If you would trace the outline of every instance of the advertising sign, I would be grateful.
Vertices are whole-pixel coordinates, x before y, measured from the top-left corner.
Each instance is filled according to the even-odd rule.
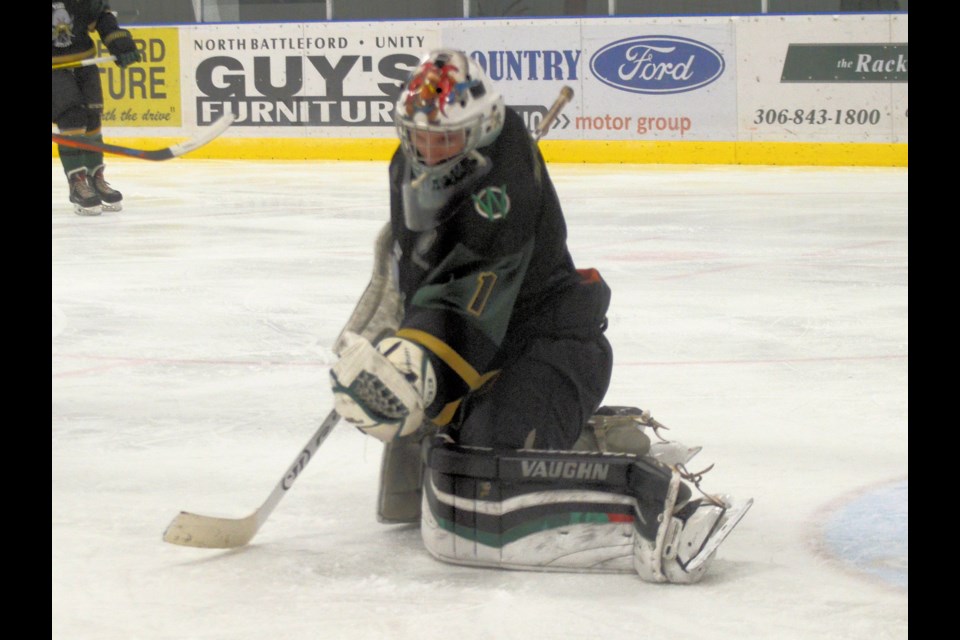
[[[145,127],[179,127],[183,124],[181,102],[180,77],[179,33],[177,28],[159,28],[137,27],[130,30],[135,44],[143,57],[143,61],[122,69],[113,63],[99,65],[104,96],[104,109],[102,120],[104,126]],[[97,38],[97,57],[111,55],[104,44]]]
[[[584,82],[584,114],[575,124],[584,139],[651,140],[734,140],[736,135],[736,73],[733,24],[726,18],[678,19],[666,21],[654,19],[605,22],[601,24],[585,23],[583,30],[583,41],[589,63]]]
[[[392,107],[402,84],[424,49],[438,46],[440,32],[433,23],[314,23],[301,24],[209,25],[185,30],[182,46],[184,81],[194,87],[195,97],[187,107],[200,125],[210,124],[228,110],[238,117],[231,129],[232,136],[284,137],[304,135],[315,137],[394,137]]]
[[[823,16],[785,16],[778,20],[745,19],[739,27],[737,40],[739,75],[740,139],[756,141],[875,142],[907,143],[908,46],[905,25],[901,35],[891,40],[891,23],[896,24],[900,16],[858,15],[855,30],[851,22],[832,20]]]
[[[484,70],[531,131],[535,131],[564,86],[574,89],[574,98],[560,113],[546,139],[561,142],[694,142],[731,143],[729,148],[712,145],[719,158],[730,158],[750,147],[775,158],[778,143],[872,143],[906,145],[908,127],[908,43],[906,14],[807,15],[785,15],[522,19],[373,22],[245,23],[201,24],[166,28],[138,27],[131,31],[146,61],[122,70],[114,65],[101,65],[105,94],[104,128],[136,127],[142,136],[189,136],[229,111],[238,118],[223,138],[280,139],[272,152],[309,153],[314,147],[283,144],[281,139],[327,139],[326,144],[361,148],[368,139],[386,151],[394,137],[393,107],[402,84],[425,51],[443,46],[465,50]],[[622,145],[646,153],[656,145]],[[604,147],[591,157],[602,162],[610,147]]]

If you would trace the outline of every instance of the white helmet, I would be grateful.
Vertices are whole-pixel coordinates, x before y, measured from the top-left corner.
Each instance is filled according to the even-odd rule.
[[[468,155],[494,141],[502,129],[504,118],[504,102],[478,63],[463,52],[451,49],[437,49],[425,54],[404,85],[396,104],[394,120],[404,153],[418,174],[443,175]]]

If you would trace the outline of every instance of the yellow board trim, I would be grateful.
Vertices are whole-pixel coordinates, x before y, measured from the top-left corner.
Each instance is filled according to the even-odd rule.
[[[538,143],[547,162],[562,163],[680,164],[819,166],[863,166],[908,167],[907,144],[881,143],[709,142],[683,141],[584,141],[545,140]],[[388,161],[399,146],[397,139],[314,138],[220,138],[182,157],[188,159],[298,160]],[[110,138],[108,143],[142,149],[159,149],[184,141],[186,137],[172,138]],[[53,156],[57,157],[57,145],[53,144]]]

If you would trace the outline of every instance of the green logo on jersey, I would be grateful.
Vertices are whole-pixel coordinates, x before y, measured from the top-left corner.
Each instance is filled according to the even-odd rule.
[[[490,220],[498,220],[506,217],[509,211],[510,205],[510,200],[507,194],[505,184],[501,187],[487,187],[478,193],[471,196],[473,200],[475,210],[482,216]]]

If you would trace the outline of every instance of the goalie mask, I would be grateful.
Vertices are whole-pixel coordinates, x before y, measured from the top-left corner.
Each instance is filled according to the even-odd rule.
[[[463,52],[447,49],[430,51],[422,58],[402,89],[395,108],[395,123],[403,151],[417,176],[442,179],[465,158],[476,150],[492,143],[502,129],[504,117],[504,102],[502,97],[493,87],[480,65]]]

